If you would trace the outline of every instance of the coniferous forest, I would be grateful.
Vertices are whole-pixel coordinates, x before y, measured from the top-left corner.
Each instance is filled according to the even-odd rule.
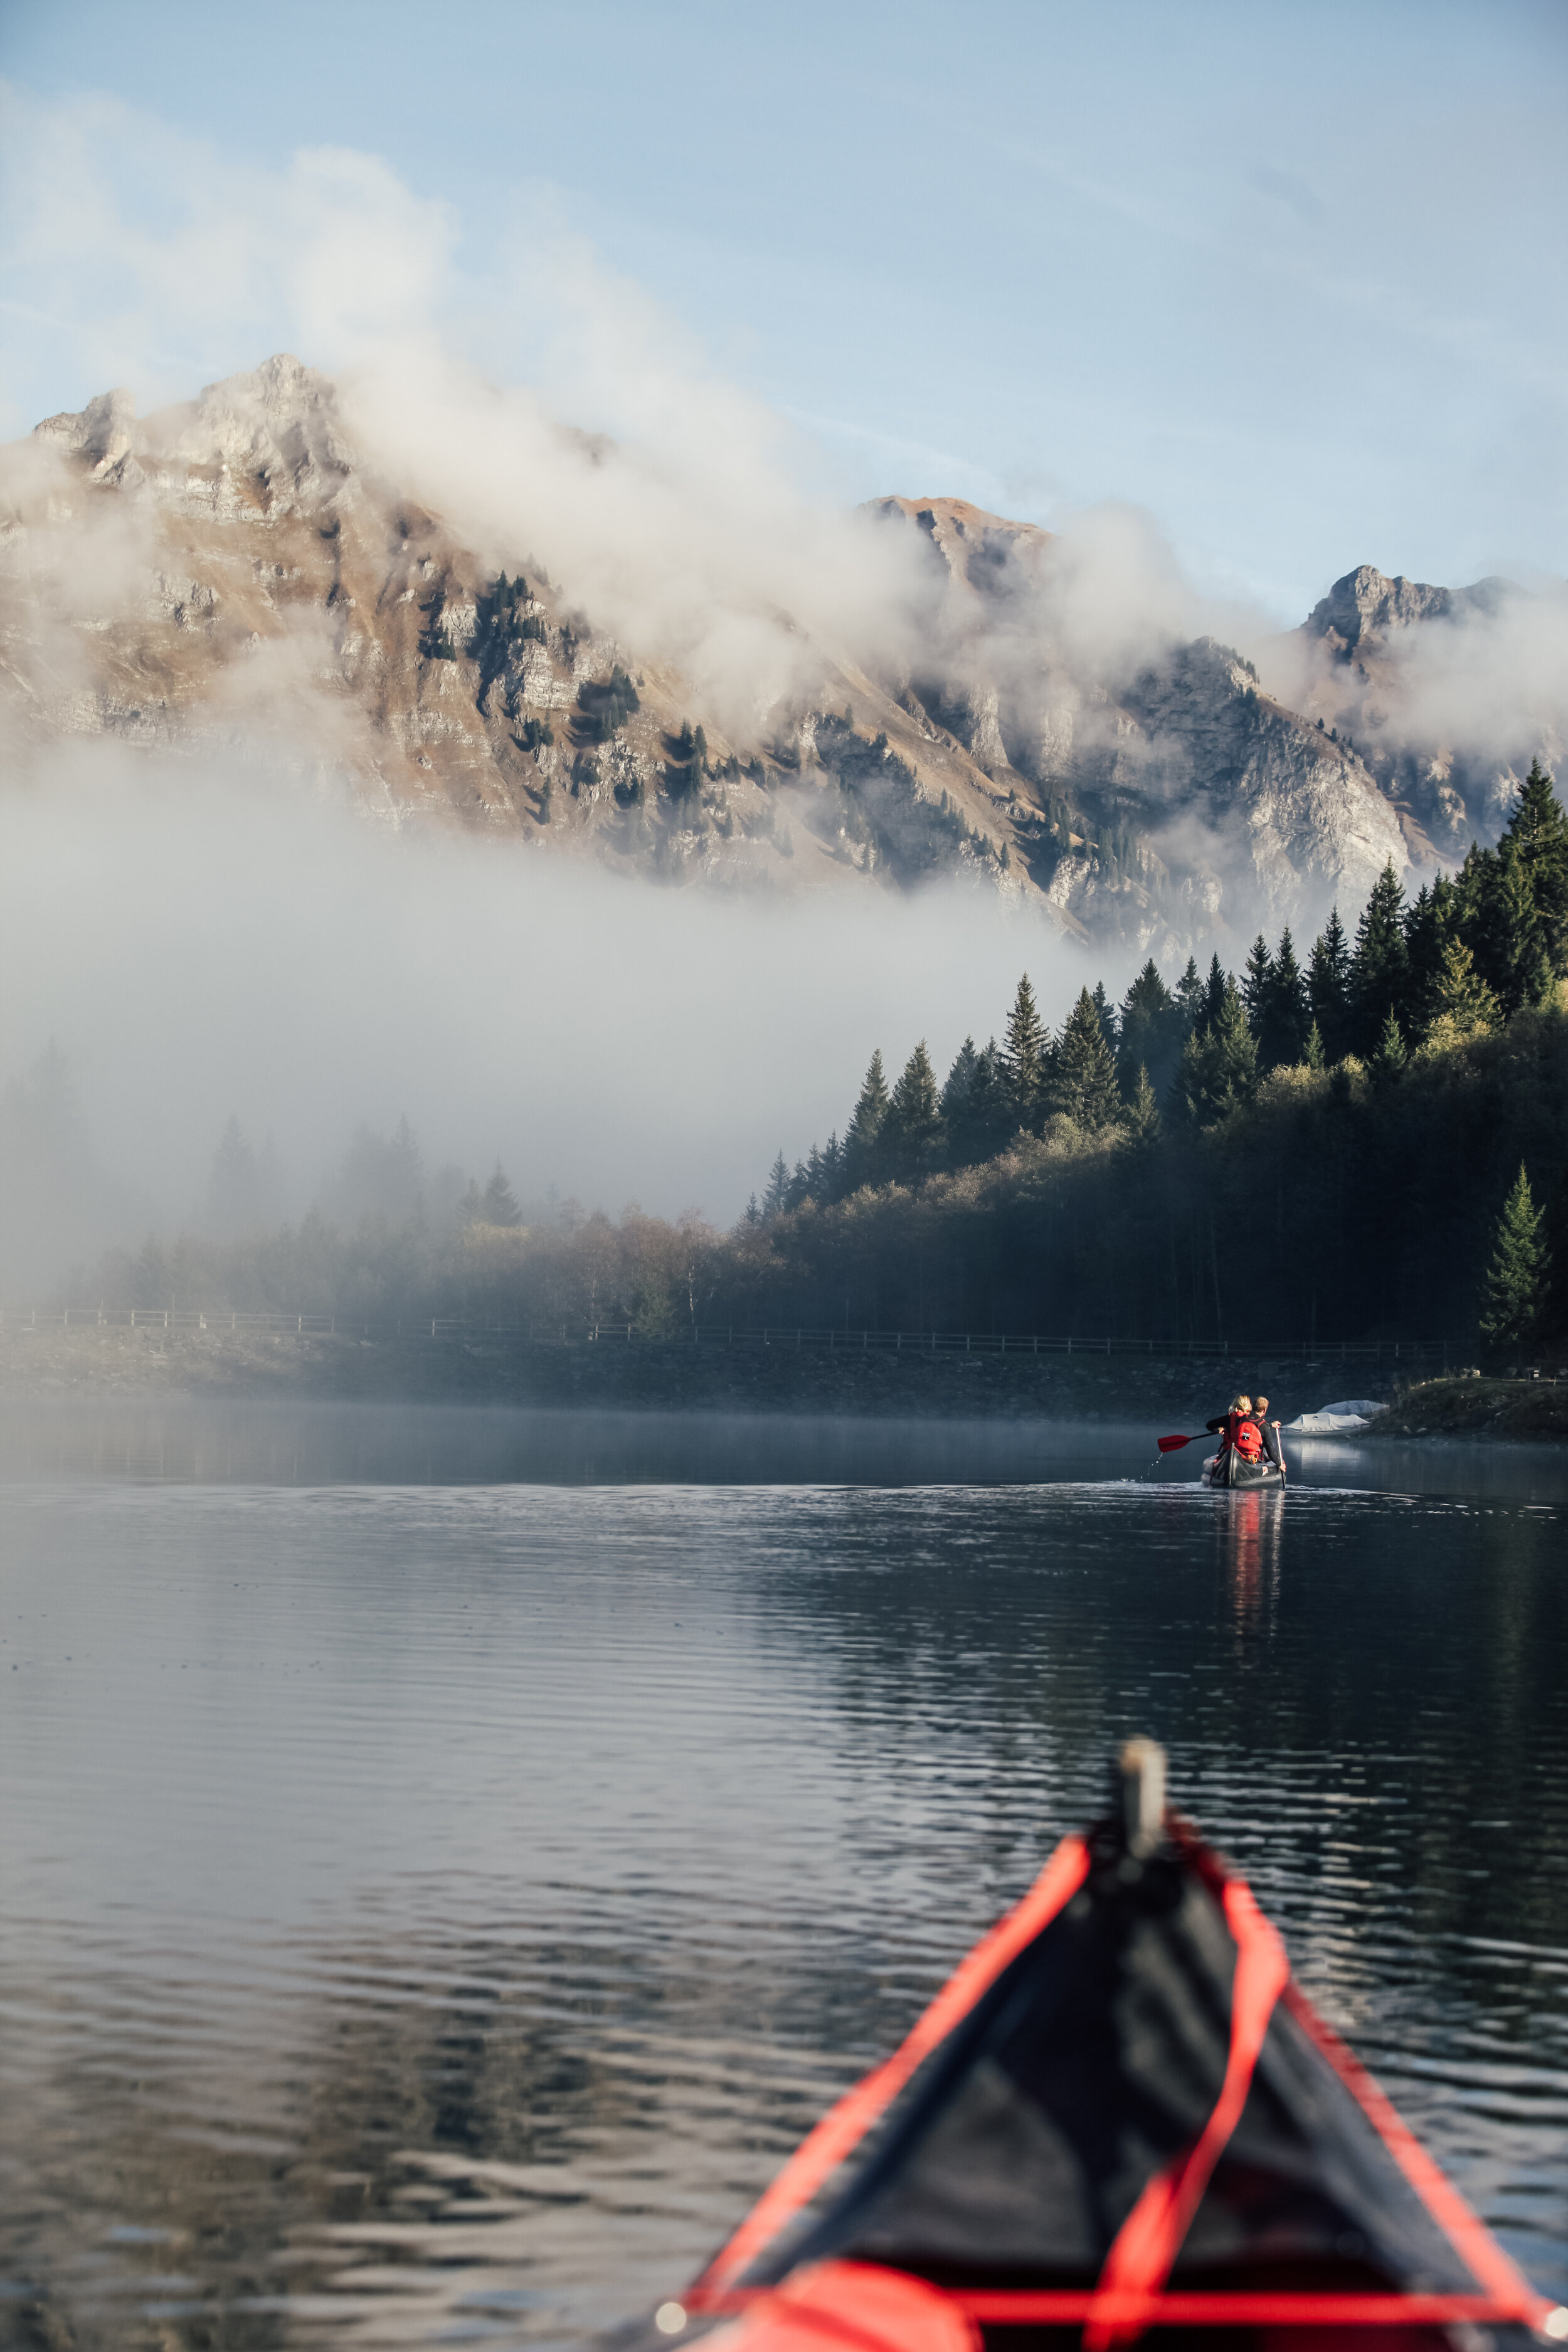
[[[760,1196],[728,1234],[691,1213],[672,1223],[629,1208],[617,1223],[571,1203],[519,1204],[499,1168],[483,1188],[451,1170],[428,1179],[414,1137],[357,1137],[338,1185],[292,1227],[266,1213],[264,1174],[232,1126],[213,1171],[227,1216],[79,1272],[70,1293],[118,1305],[195,1304],[366,1318],[477,1317],[569,1331],[620,1323],[647,1337],[676,1338],[703,1325],[1077,1336],[1170,1344],[1436,1339],[1494,1361],[1568,1352],[1568,823],[1549,776],[1534,766],[1500,843],[1408,896],[1390,866],[1349,931],[1334,911],[1311,946],[1258,936],[1236,973],[1215,959],[1166,977],[1149,961],[1120,998],[1086,987],[1053,1030],[1023,978],[997,1037],[966,1038],[942,1078],[919,1042],[894,1076],[875,1050],[844,1128],[790,1165],[781,1152]],[[46,1071],[6,1103],[36,1126],[60,1083]]]
[[[1412,1337],[1518,1349],[1568,1338],[1568,829],[1551,779],[1535,764],[1497,849],[1473,848],[1457,877],[1440,875],[1409,899],[1390,865],[1349,936],[1336,911],[1304,955],[1289,934],[1256,940],[1239,974],[1190,961],[1172,985],[1149,961],[1119,1003],[1087,987],[1053,1034],[1025,977],[998,1038],[965,1041],[941,1083],[921,1043],[892,1081],[876,1051],[845,1128],[790,1169],[781,1155],[748,1221],[760,1302],[770,1320],[859,1323],[1154,1339]]]

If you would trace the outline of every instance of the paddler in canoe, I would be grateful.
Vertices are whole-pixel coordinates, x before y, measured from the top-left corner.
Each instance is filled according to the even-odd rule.
[[[1252,1486],[1282,1482],[1285,1473],[1277,1441],[1263,1416],[1268,1400],[1259,1399],[1257,1405],[1248,1394],[1237,1394],[1228,1411],[1205,1423],[1207,1432],[1220,1437],[1218,1451],[1205,1466],[1204,1478],[1210,1486]]]
[[[1253,1400],[1253,1416],[1260,1431],[1266,1455],[1284,1475],[1285,1467],[1279,1437],[1279,1422],[1268,1419],[1268,1398],[1265,1395],[1259,1395]]]

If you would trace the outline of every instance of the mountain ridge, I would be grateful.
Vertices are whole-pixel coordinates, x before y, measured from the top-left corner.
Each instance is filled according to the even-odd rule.
[[[597,625],[523,546],[499,570],[362,452],[331,378],[282,353],[142,420],[121,388],[43,423],[0,457],[0,669],[8,731],[25,752],[93,735],[184,756],[240,751],[281,739],[296,761],[347,774],[366,810],[395,824],[431,819],[593,856],[663,878],[773,888],[880,878],[900,887],[956,877],[1036,911],[1059,929],[1164,950],[1320,915],[1334,895],[1363,896],[1380,869],[1432,861],[1431,812],[1455,831],[1431,748],[1379,757],[1324,720],[1387,696],[1389,635],[1430,631],[1513,593],[1503,582],[1448,592],[1359,568],[1341,578],[1289,641],[1302,706],[1266,688],[1251,660],[1210,638],[1162,640],[1132,665],[1099,663],[1073,639],[1074,606],[1053,534],[950,498],[887,496],[861,510],[904,567],[919,624],[901,653],[813,643],[813,678],[739,724],[710,709],[679,669]],[[587,445],[558,426],[563,461]]]

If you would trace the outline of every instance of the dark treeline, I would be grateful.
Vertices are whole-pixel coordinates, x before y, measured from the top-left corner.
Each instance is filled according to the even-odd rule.
[[[941,1085],[921,1043],[891,1085],[877,1052],[845,1129],[790,1170],[782,1154],[747,1222],[779,1275],[766,1288],[767,1318],[1160,1338],[1476,1337],[1502,1214],[1528,1215],[1535,1273],[1517,1314],[1489,1319],[1500,1346],[1568,1334],[1568,1034],[1561,984],[1568,972],[1568,826],[1550,778],[1535,765],[1497,850],[1472,849],[1461,870],[1406,897],[1392,865],[1376,882],[1352,940],[1335,911],[1302,961],[1288,929],[1273,947],[1260,934],[1238,975],[1190,961],[1173,987],[1150,961],[1116,1006],[1101,986],[1082,992],[1057,1034],[1046,1029],[1026,976],[998,1040],[965,1041]]]
[[[1081,1335],[1155,1341],[1436,1338],[1496,1357],[1568,1345],[1568,830],[1550,778],[1534,767],[1501,842],[1407,898],[1392,866],[1378,880],[1351,937],[1335,912],[1303,959],[1289,933],[1255,942],[1239,974],[1193,961],[1169,983],[1150,961],[1118,1003],[1087,987],[1053,1033],[1023,980],[999,1040],[965,1041],[942,1083],[919,1044],[892,1084],[875,1053],[846,1129],[790,1169],[781,1153],[763,1198],[724,1235],[693,1212],[672,1223],[628,1207],[617,1223],[569,1202],[519,1205],[499,1168],[483,1187],[454,1168],[428,1173],[412,1135],[357,1137],[337,1180],[296,1225],[278,1221],[268,1164],[232,1126],[220,1145],[205,1212],[177,1241],[152,1240],[72,1277],[72,1297],[150,1307],[184,1302],[387,1319],[455,1314],[559,1326],[624,1322],[647,1336],[678,1336],[700,1323]],[[68,1127],[58,1069],[0,1104],[0,1127],[36,1137]],[[30,1193],[59,1192],[49,1149],[33,1150]]]

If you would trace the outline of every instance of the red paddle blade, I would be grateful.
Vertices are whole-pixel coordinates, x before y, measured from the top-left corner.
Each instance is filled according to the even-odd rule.
[[[1169,1435],[1157,1439],[1158,1450],[1163,1454],[1184,1447],[1187,1444],[1199,1441],[1196,1436],[1176,1435]]]

